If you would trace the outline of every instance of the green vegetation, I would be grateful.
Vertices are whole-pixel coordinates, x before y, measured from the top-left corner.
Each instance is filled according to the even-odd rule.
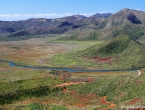
[[[69,87],[69,90],[74,90],[80,93],[93,93],[98,95],[99,96],[107,96],[107,101],[115,102],[117,104],[121,104],[128,101],[133,99],[140,98],[144,100],[144,95],[143,93],[145,92],[144,85],[143,81],[144,81],[145,76],[144,72],[142,76],[134,77],[129,78],[131,79],[125,79],[128,77],[124,75],[116,75],[116,77],[111,77],[111,74],[110,76],[106,75],[103,76],[103,75],[98,78],[97,79],[96,81],[91,83],[87,83],[83,85],[77,85]],[[145,102],[143,102],[139,104],[145,104]]]
[[[86,59],[79,57],[76,56],[76,53],[72,52],[68,52],[70,53],[65,53],[56,55],[51,57],[48,61],[48,63],[52,64],[54,67],[72,67],[77,66],[92,67],[95,63],[92,61],[90,61]]]
[[[133,25],[132,23],[132,25],[118,26],[114,26],[112,29],[111,33],[108,34],[105,38],[105,39],[109,39],[113,38],[122,34],[127,35],[133,39],[138,40],[143,36],[145,35],[145,31],[144,26],[137,25]]]
[[[90,40],[85,41],[71,40],[65,40],[57,39],[53,39],[55,40],[50,40],[46,43],[58,43],[67,44],[78,45],[79,47],[80,48],[76,50],[80,50],[86,48],[87,48],[96,44],[100,44],[104,42],[103,41],[93,40],[92,41]]]
[[[14,101],[21,100],[27,98],[42,96],[47,95],[53,91],[53,92],[55,91],[59,91],[59,89],[57,88],[52,89],[50,88],[57,84],[62,83],[62,82],[59,78],[55,78],[54,76],[54,78],[50,77],[51,75],[44,78],[39,78],[38,74],[36,77],[35,75],[33,76],[29,75],[31,76],[27,76],[27,77],[31,77],[31,79],[22,80],[18,80],[19,77],[17,76],[15,76],[17,80],[13,80],[9,78],[5,78],[8,80],[4,80],[4,77],[0,82],[0,102],[1,104],[10,103]],[[14,74],[10,74],[8,75],[12,75],[12,78]],[[24,73],[23,72],[19,74],[19,75]],[[4,73],[7,74],[9,73]],[[15,74],[17,74],[16,72]]]
[[[64,36],[56,40],[61,41],[92,41],[97,40],[101,37],[98,36],[100,36],[99,32],[101,31],[93,30],[95,31],[91,30],[86,31],[73,33],[69,34],[71,35]]]
[[[47,35],[25,35],[23,32],[21,36],[21,34],[18,34],[16,37],[15,35],[5,36],[0,37],[0,41],[16,41],[27,40],[33,38],[45,38],[49,36]],[[15,36],[15,37],[14,38],[14,36]]]
[[[43,86],[55,86],[53,85],[58,84],[62,81],[57,78],[55,79],[50,78],[52,77],[41,78],[37,78],[33,77],[35,78],[24,80],[20,80],[12,82],[6,82],[0,85],[1,91],[0,89],[0,94],[5,93],[7,93],[15,91],[27,90],[28,89],[35,88]]]
[[[100,101],[100,97],[107,96],[107,101],[115,102],[113,103],[117,104],[117,107],[120,107],[121,104],[129,101],[136,98],[140,98],[144,100],[142,97],[143,97],[145,91],[144,90],[144,82],[143,84],[144,78],[145,78],[144,73],[140,76],[136,77],[137,71],[120,72],[121,73],[113,74],[103,73],[99,75],[98,74],[91,76],[91,74],[83,75],[84,74],[82,73],[78,73],[78,75],[74,76],[72,76],[73,80],[80,81],[87,78],[93,77],[95,80],[91,82],[84,84],[76,85],[68,87],[69,92],[70,91],[76,91],[77,94],[75,95],[71,95],[71,92],[66,93],[68,94],[63,94],[62,91],[65,88],[51,88],[56,84],[64,83],[56,75],[52,73],[53,77],[47,76],[48,77],[36,78],[38,77],[38,73],[42,72],[46,74],[43,75],[45,75],[49,74],[48,71],[34,70],[33,71],[28,69],[30,73],[30,74],[35,73],[36,77],[32,79],[22,80],[17,80],[13,82],[8,82],[8,77],[7,81],[3,80],[0,81],[0,83],[2,90],[6,90],[0,96],[1,108],[3,104],[11,103],[15,105],[9,105],[8,107],[22,108],[28,110],[38,109],[43,110],[47,109],[54,110],[67,110],[68,108],[67,106],[59,105],[51,105],[48,100],[57,100],[57,101],[62,103],[62,102],[70,105],[69,108],[73,108],[74,104],[79,105],[81,102],[76,98],[82,96],[80,97],[85,97],[90,94],[96,94],[98,99],[94,99],[90,101],[90,106],[89,108],[85,110],[89,110],[95,108],[101,108],[106,106],[101,105]],[[16,104],[15,103],[19,101],[20,102],[27,99],[34,99],[36,98],[40,100],[41,101],[31,103],[26,105]],[[20,70],[14,70],[18,73],[9,74],[12,76],[15,75],[19,76],[21,72],[24,73]],[[46,101],[48,103],[44,104],[43,105],[43,100],[44,102]],[[140,105],[145,104],[143,101]],[[125,78],[130,77],[130,80]],[[91,103],[95,104],[96,105],[91,105]],[[79,74],[82,74],[80,77]],[[85,96],[82,94],[86,94]],[[24,74],[26,71],[25,69]],[[76,96],[75,100],[74,98]],[[140,91],[137,90],[142,90]]]
[[[128,46],[130,44],[128,44],[130,40],[130,38],[126,36],[122,36],[124,35],[117,37],[99,46],[97,45],[95,45],[86,49],[79,54],[86,56],[84,55],[89,56],[90,56],[90,57],[99,55],[103,56],[114,55],[118,53],[120,53],[125,50]]]
[[[68,110],[65,106],[57,105],[53,105],[48,109],[53,110]]]
[[[113,69],[124,69],[139,68],[143,68],[145,64],[144,62],[145,60],[145,56],[144,58],[145,51],[143,47],[137,42],[133,40],[127,36],[125,35],[121,35],[99,46],[97,45],[95,45],[87,49],[86,49],[79,53],[80,56],[86,56],[90,58],[93,57],[103,57],[101,58],[109,57],[113,59],[112,63],[118,64],[109,66]],[[117,59],[119,60],[114,60]]]
[[[80,48],[75,50],[75,51],[55,55],[48,59],[48,64],[52,64],[52,66],[57,67],[70,67],[79,66],[88,67],[92,67],[100,69],[122,69],[132,69],[143,68],[145,64],[144,61],[145,60],[144,53],[145,55],[144,45],[134,40],[126,35],[121,35],[117,37],[104,43],[95,41],[96,42],[88,41],[63,41],[57,40],[51,42],[60,43],[79,44],[79,42],[80,42]],[[103,63],[101,63],[92,59],[96,57],[104,58],[108,58],[112,59],[109,61],[112,63],[105,63],[105,59]]]
[[[45,106],[41,104],[37,103],[32,103],[28,106],[30,107],[26,110],[47,110]]]
[[[50,87],[46,86],[44,87],[43,85],[42,87],[38,87],[31,89],[24,90],[12,92],[4,94],[0,94],[0,104],[4,105],[2,104],[7,104],[14,103],[16,101],[21,101],[28,98],[38,97],[42,97],[48,95],[50,95],[52,93],[54,94],[55,92],[55,94],[59,92],[61,89],[59,88],[55,88],[51,89]]]
[[[7,81],[11,81],[14,82],[12,81],[26,80],[36,78],[41,78],[40,73],[44,73],[43,74],[48,76],[48,77],[52,75],[49,75],[49,71],[34,70],[28,69],[24,68],[26,69],[14,70],[11,69],[17,69],[13,67],[13,68],[8,67],[6,68],[10,70],[5,70],[2,72],[0,72],[0,76],[2,76],[1,80],[2,79]],[[10,76],[12,77],[9,77]]]
[[[82,50],[94,45],[99,45],[103,42],[99,41],[65,41],[57,40],[53,40],[48,42],[59,43],[65,43],[69,44],[78,45],[79,48],[76,48],[75,50],[65,53],[58,54],[53,56],[48,59],[48,64],[50,64],[54,67],[71,67],[78,66],[91,67],[95,65],[95,62],[91,60],[85,59],[77,56],[77,53],[81,52]]]
[[[51,64],[56,67],[73,67],[77,65],[77,66],[90,67],[94,67],[100,69],[132,69],[143,68],[145,64],[144,61],[145,60],[144,53],[145,53],[144,46],[140,43],[134,40],[126,35],[121,35],[111,40],[104,43],[98,42],[99,43],[95,42],[88,41],[88,42],[84,41],[61,41],[57,40],[52,42],[59,43],[57,42],[61,43],[77,44],[80,42],[82,42],[79,44],[84,46],[82,48],[82,46],[78,49],[74,51],[66,53],[58,54],[49,58],[48,63]],[[95,57],[106,58],[110,58],[111,60],[111,64],[109,63],[100,63],[92,59]]]
[[[35,103],[31,103],[29,106],[28,108],[27,106],[27,110],[68,110],[65,106],[59,105],[50,105],[48,106],[43,104],[37,103],[33,102]]]

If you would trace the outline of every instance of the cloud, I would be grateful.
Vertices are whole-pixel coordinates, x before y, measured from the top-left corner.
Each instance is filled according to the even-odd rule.
[[[60,14],[52,13],[50,14],[0,14],[0,17],[41,17],[42,16],[51,17],[64,16],[69,14]]]
[[[54,13],[50,14],[0,14],[0,17],[57,17],[70,16],[74,14],[67,12],[69,13],[59,14]],[[88,16],[93,14],[95,13],[80,13],[80,15]]]
[[[97,13],[80,13],[80,15],[83,15],[88,17],[93,15]]]
[[[140,9],[134,9],[137,10],[142,10]]]
[[[48,14],[44,14],[38,13],[40,14],[0,14],[0,20],[8,21],[12,21],[15,20],[13,21],[18,20],[23,20],[33,18],[58,18],[66,16],[69,16],[73,14],[68,13],[60,14],[52,13]]]
[[[111,11],[101,11],[98,13],[109,13]]]
[[[59,18],[67,16],[75,15],[77,13],[72,13],[68,12],[66,13],[59,13],[61,14],[55,13],[50,13],[44,14],[40,13],[36,14],[0,14],[0,20],[8,21],[23,20],[33,18],[46,18],[50,19],[55,18]],[[78,13],[78,14],[86,16],[90,16],[96,13]]]

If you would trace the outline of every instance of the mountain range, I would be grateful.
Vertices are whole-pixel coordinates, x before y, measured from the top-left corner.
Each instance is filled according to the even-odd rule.
[[[59,34],[63,34],[65,33],[69,35],[63,38],[63,39],[67,40],[72,39],[79,40],[83,40],[104,39],[108,39],[113,38],[121,34],[126,34],[132,37],[137,40],[144,39],[145,37],[145,12],[143,11],[129,9],[125,8],[114,14],[108,13],[104,13],[102,14],[98,13],[89,17],[86,17],[82,15],[77,15],[69,16],[61,18],[52,19],[38,18],[34,18],[26,20],[18,21],[0,21],[0,39],[3,40],[19,40],[31,37],[35,37],[32,35],[40,35]]]

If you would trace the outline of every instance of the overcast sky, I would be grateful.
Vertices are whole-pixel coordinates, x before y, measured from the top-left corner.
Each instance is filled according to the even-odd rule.
[[[120,10],[124,8],[128,8],[132,9],[145,11],[145,0],[0,0],[0,20],[7,21],[19,20],[23,20],[31,18],[58,18],[66,16],[74,15],[79,14],[87,16],[90,16],[96,13],[115,13]]]

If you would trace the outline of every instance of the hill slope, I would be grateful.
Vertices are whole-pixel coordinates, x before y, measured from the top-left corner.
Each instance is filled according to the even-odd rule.
[[[105,64],[106,62],[111,69],[125,69],[140,68],[144,67],[145,63],[145,55],[144,57],[145,52],[144,48],[141,45],[141,44],[132,39],[125,35],[121,35],[99,46],[97,45],[95,45],[79,53],[79,55],[84,57],[96,59],[97,63],[101,62],[101,65]]]
[[[145,18],[144,20],[145,16],[145,12],[137,10],[133,10],[125,8],[126,9],[123,9],[116,13],[111,16],[107,19],[105,28],[110,28],[111,26],[120,25],[135,24],[140,24],[145,25]]]

